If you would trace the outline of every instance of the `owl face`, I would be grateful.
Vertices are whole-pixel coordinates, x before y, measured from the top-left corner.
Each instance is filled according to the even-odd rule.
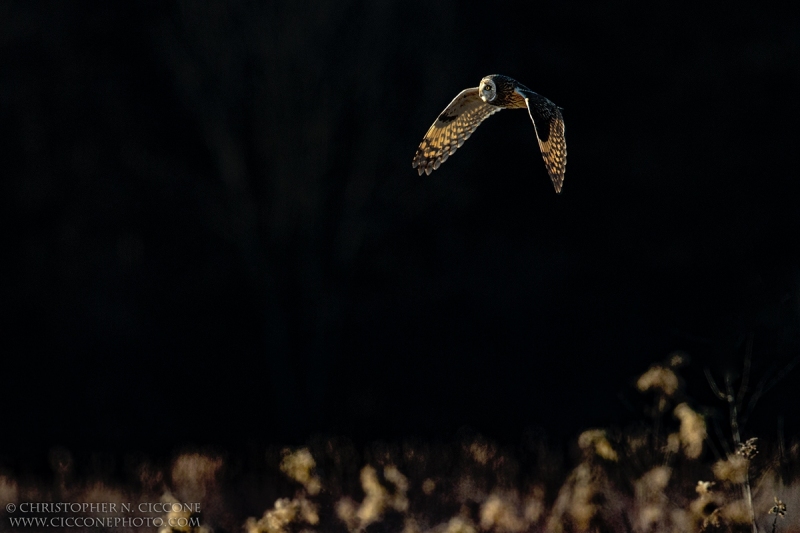
[[[490,103],[496,99],[497,93],[497,88],[495,83],[490,77],[486,77],[481,80],[479,87],[479,93],[480,97],[485,103]]]

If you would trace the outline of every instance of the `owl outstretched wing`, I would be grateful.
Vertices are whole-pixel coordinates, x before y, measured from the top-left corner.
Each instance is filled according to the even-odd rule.
[[[429,129],[418,148],[412,162],[412,167],[417,169],[420,176],[423,172],[428,175],[436,169],[468,139],[481,122],[502,108],[485,103],[480,97],[478,88],[471,88],[463,91],[453,99]]]
[[[519,94],[525,98],[529,113],[534,124],[538,142],[550,177],[553,183],[556,193],[561,193],[565,172],[567,151],[564,133],[565,129],[563,118],[559,107],[546,98],[532,91],[524,90],[518,90]]]

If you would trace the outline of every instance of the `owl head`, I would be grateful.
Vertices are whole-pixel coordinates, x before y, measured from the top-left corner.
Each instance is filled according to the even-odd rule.
[[[487,103],[491,103],[496,98],[497,94],[497,87],[495,81],[493,80],[494,76],[487,76],[482,79],[479,85],[479,93],[480,97],[483,101]]]
[[[478,88],[480,97],[484,102],[494,106],[506,108],[523,108],[527,106],[524,99],[518,92],[518,89],[527,89],[513,79],[503,75],[496,74],[483,77]]]

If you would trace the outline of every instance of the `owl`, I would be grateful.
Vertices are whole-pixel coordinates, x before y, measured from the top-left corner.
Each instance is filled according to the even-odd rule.
[[[478,87],[467,89],[458,94],[439,116],[427,132],[417,150],[412,162],[412,167],[417,169],[419,174],[429,174],[436,169],[466,141],[482,121],[502,109],[528,108],[547,170],[557,193],[561,192],[565,174],[566,158],[565,128],[560,108],[547,99],[532,91],[512,78],[501,75],[490,75],[482,79]]]

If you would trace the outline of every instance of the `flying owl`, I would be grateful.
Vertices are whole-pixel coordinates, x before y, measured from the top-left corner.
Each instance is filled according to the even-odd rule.
[[[534,125],[535,131],[548,173],[553,183],[556,193],[560,193],[563,185],[566,162],[566,149],[564,121],[558,106],[509,77],[501,75],[490,75],[482,79],[478,87],[467,89],[458,94],[439,116],[425,135],[412,161],[412,167],[417,168],[419,175],[429,174],[436,169],[466,141],[482,121],[491,115],[503,109],[527,108]]]

